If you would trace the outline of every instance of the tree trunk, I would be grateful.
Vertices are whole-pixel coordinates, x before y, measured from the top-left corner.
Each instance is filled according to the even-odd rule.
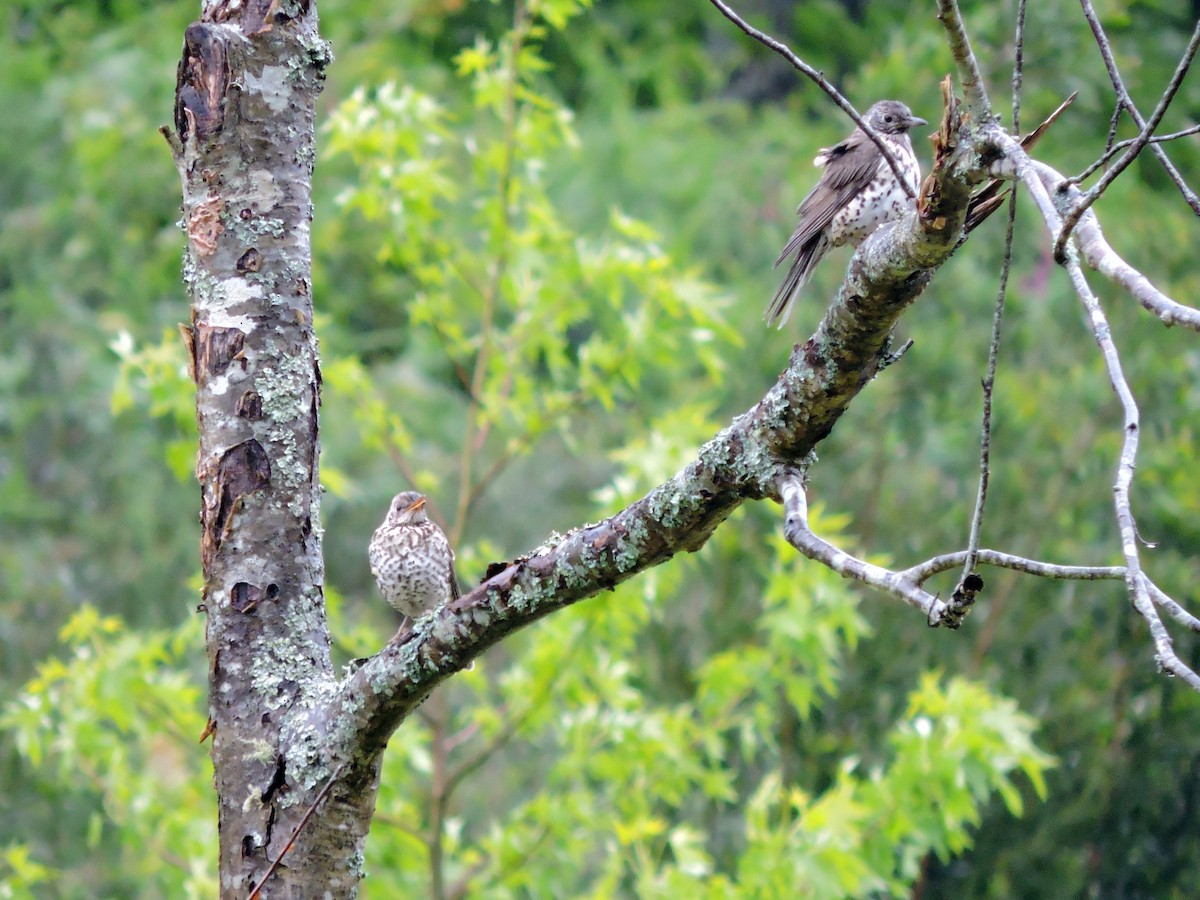
[[[307,2],[284,6],[259,0],[244,5],[205,2],[201,21],[188,27],[177,80],[175,134],[168,134],[183,183],[183,221],[188,237],[183,269],[192,304],[192,324],[183,330],[191,352],[200,438],[197,475],[202,487],[202,554],[210,682],[210,726],[218,803],[222,896],[245,898],[262,881],[272,863],[286,851],[260,896],[292,895],[291,886],[327,896],[351,896],[361,876],[362,848],[374,803],[378,757],[355,764],[327,756],[330,743],[296,726],[316,697],[333,683],[323,597],[317,414],[320,386],[311,289],[310,235],[314,108],[330,53],[318,35],[316,8]],[[341,776],[286,852],[291,836],[339,764]]]

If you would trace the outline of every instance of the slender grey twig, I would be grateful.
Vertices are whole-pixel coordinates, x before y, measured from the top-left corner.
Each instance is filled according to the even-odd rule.
[[[1066,217],[1054,248],[1055,259],[1060,263],[1064,262],[1066,245],[1074,228],[1084,213],[1103,193],[1112,182],[1129,166],[1147,144],[1161,121],[1180,86],[1200,46],[1200,20],[1198,20],[1188,44],[1166,89],[1161,96],[1152,114],[1133,143],[1084,196],[1082,201]]]
[[[980,451],[980,475],[975,506],[970,526],[966,557],[962,574],[963,580],[974,571],[990,477],[990,447],[993,395],[1001,333],[1011,261],[1017,203],[1017,192],[1015,184],[1009,197],[1005,247],[993,317],[992,333],[985,376],[982,380],[983,400]]]
[[[785,44],[751,25],[722,0],[709,0],[728,19],[749,36],[783,56],[789,63],[820,87],[855,123],[877,147],[897,178],[903,190],[910,199],[915,199],[915,195],[896,160],[888,146],[864,120],[849,102],[824,76],[822,72],[809,65]]]
[[[993,394],[1008,281],[1011,264],[1017,202],[1017,186],[1013,185],[1010,197],[1004,252],[993,319],[993,325],[986,374],[982,382],[983,400],[980,452],[980,475],[976,501],[969,532],[966,557],[960,587],[975,568],[990,477],[990,444]],[[1013,134],[1020,136],[1020,111],[1023,74],[1023,52],[1026,0],[1019,0],[1018,4],[1012,81]]]
[[[977,559],[980,564],[1007,569],[1054,580],[1125,580],[1126,570],[1123,566],[1079,566],[1054,564],[989,549],[977,550]],[[929,578],[962,565],[966,557],[966,550],[934,557],[899,572],[902,577],[922,586]]]
[[[1108,154],[1112,149],[1116,141],[1117,134],[1120,124],[1121,117],[1124,110],[1122,102],[1118,100],[1111,115],[1105,143],[1105,153]]]
[[[962,551],[937,556],[902,570],[891,570],[863,561],[815,535],[809,524],[806,491],[799,473],[790,473],[781,478],[779,490],[785,509],[785,538],[803,555],[826,566],[846,578],[866,584],[905,601],[925,613],[932,624],[945,624],[956,628],[966,609],[956,609],[924,590],[924,583],[936,575],[962,566],[968,554]],[[978,563],[1056,580],[1130,580],[1130,570],[1125,566],[1080,566],[1055,564],[988,549],[979,549],[976,553]],[[1143,575],[1138,576],[1145,584],[1145,593],[1183,622],[1200,628],[1200,622],[1192,618]]]
[[[1132,605],[1146,623],[1156,650],[1156,660],[1163,671],[1181,678],[1193,689],[1200,691],[1200,677],[1174,654],[1171,639],[1157,612],[1148,579],[1140,567],[1138,526],[1131,510],[1130,489],[1136,461],[1140,432],[1138,408],[1123,372],[1109,324],[1076,259],[1071,255],[1064,263],[1074,289],[1084,306],[1093,335],[1101,351],[1111,384],[1121,406],[1124,418],[1123,439],[1113,486],[1114,511],[1121,542],[1121,552],[1125,559],[1124,577]],[[1050,196],[1050,190],[1058,191],[1064,179],[1047,166],[1030,160],[1015,140],[1002,135],[996,139],[1001,143],[1007,163],[1027,186],[1052,235],[1063,232],[1062,220]]]
[[[1013,134],[1019,138],[1021,133],[1020,120],[1023,80],[1023,60],[1026,13],[1026,0],[1019,0],[1017,12],[1014,53],[1014,65],[1012,78]]]
[[[338,765],[292,832],[287,843],[249,895],[247,900],[257,900],[261,893],[263,887],[295,843],[298,837],[343,770],[345,762]]]
[[[1084,262],[1091,268],[1123,288],[1145,308],[1154,314],[1167,326],[1179,325],[1200,332],[1200,310],[1181,304],[1159,291],[1147,278],[1121,258],[1105,239],[1094,210],[1087,210],[1075,229],[1074,239]],[[1080,201],[1081,193],[1076,186],[1056,180],[1054,202],[1060,212],[1067,211]],[[1043,182],[1055,177],[1043,174]]]
[[[1200,620],[1188,612],[1179,604],[1171,598],[1156,585],[1147,578],[1145,578],[1146,585],[1153,600],[1177,621],[1193,631],[1200,632]]]
[[[1080,0],[1081,6],[1093,34],[1117,96],[1118,112],[1122,107],[1128,111],[1136,126],[1140,129],[1144,128],[1145,120],[1133,102],[1121,77],[1105,32],[1089,0]],[[1195,214],[1200,215],[1200,198],[1189,187],[1181,174],[1167,156],[1164,150],[1156,144],[1151,144],[1152,151]]]
[[[1089,177],[1106,164],[1119,152],[1132,145],[1138,138],[1130,138],[1109,146],[1103,156],[1078,175],[1068,179],[1068,183],[1077,184]],[[1195,125],[1186,129],[1165,135],[1155,135],[1151,137],[1149,143],[1154,144],[1164,143],[1200,133],[1200,125]]]

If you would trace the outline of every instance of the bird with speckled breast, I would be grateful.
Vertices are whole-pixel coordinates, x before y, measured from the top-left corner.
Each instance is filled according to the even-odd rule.
[[[911,198],[877,146],[860,127],[833,147],[821,149],[813,163],[824,170],[817,184],[797,208],[798,224],[774,265],[778,266],[790,256],[795,256],[765,315],[768,322],[783,327],[802,288],[829,249],[848,243],[856,247],[879,227],[913,209],[921,172],[908,133],[912,127],[928,124],[925,119],[914,116],[908,107],[899,101],[883,100],[870,107],[862,118],[888,148],[912,194]]]
[[[427,498],[414,490],[397,494],[393,499],[384,521],[374,533],[369,544],[368,553],[371,569],[381,593],[391,606],[404,615],[414,619],[459,596],[454,570],[454,554],[442,529],[429,519],[425,509]]]

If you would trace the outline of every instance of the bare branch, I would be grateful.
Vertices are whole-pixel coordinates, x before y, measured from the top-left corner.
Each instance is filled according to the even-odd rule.
[[[874,587],[925,611],[931,625],[945,624],[955,629],[968,611],[976,593],[982,586],[982,580],[973,574],[961,582],[955,593],[956,602],[944,603],[921,588],[928,578],[963,564],[969,556],[967,551],[939,556],[902,571],[892,571],[858,559],[816,536],[808,524],[806,492],[800,473],[788,473],[781,481],[781,492],[786,510],[785,537],[801,553],[846,577]],[[1131,586],[1135,608],[1147,622],[1156,650],[1156,659],[1162,670],[1183,679],[1193,689],[1200,691],[1200,677],[1174,654],[1172,641],[1151,603],[1151,598],[1192,630],[1200,631],[1200,621],[1186,612],[1140,572],[1132,573],[1128,567],[1060,566],[989,550],[979,550],[977,556],[979,562],[1048,578],[1086,580],[1122,580]]]
[[[990,450],[992,403],[1008,279],[1011,265],[1017,202],[1017,189],[1014,185],[1010,198],[1005,240],[1005,246],[993,319],[993,325],[985,376],[982,383],[983,399],[980,451],[980,475],[975,506],[970,525],[966,557],[959,586],[960,591],[975,568],[990,476]],[[1018,5],[1013,76],[1013,133],[1020,135],[1020,111],[1023,70],[1023,50],[1026,0],[1020,0]]]
[[[978,122],[989,121],[992,116],[992,111],[981,72],[972,50],[956,0],[938,0],[938,18],[946,32],[950,49],[956,62],[965,97],[973,119]]]
[[[1014,64],[1012,80],[1013,132],[1016,136],[1020,134],[1020,115],[1023,81],[1024,40],[1027,2],[1023,0],[1019,0],[1018,4],[1015,36],[1014,43]]]
[[[899,598],[923,612],[931,623],[938,622],[946,607],[934,596],[922,590],[919,585],[900,574],[857,558],[818,537],[809,526],[806,492],[800,473],[790,473],[782,479],[780,491],[785,509],[784,537],[803,555],[826,566],[844,577],[862,582]]]
[[[1002,189],[1004,183],[1003,179],[994,179],[972,196],[965,229],[968,235],[991,215],[1002,204],[1004,196]],[[1020,144],[1025,151],[1029,152],[1077,97],[1079,92],[1074,92],[1064,101],[1033,131],[1021,138]],[[1014,123],[1018,117],[1019,109],[1014,105]],[[1014,124],[1014,133],[1018,125]]]
[[[978,562],[984,565],[1012,570],[1040,577],[1058,580],[1123,580],[1127,570],[1123,567],[1085,566],[1060,565],[1048,563],[990,549],[980,549],[977,553]],[[900,572],[904,577],[920,585],[935,575],[961,566],[966,558],[966,550],[934,557]]]
[[[1177,324],[1200,332],[1200,311],[1177,302],[1160,292],[1145,276],[1122,259],[1105,239],[1093,210],[1087,210],[1074,232],[1075,242],[1088,266],[1121,286],[1144,307],[1169,326]],[[1052,236],[1060,234],[1062,229],[1062,210],[1074,207],[1079,191],[1063,175],[1046,164],[1031,159],[1013,142],[1005,149],[1005,159],[996,167],[1026,184]]]
[[[1173,618],[1191,630],[1200,633],[1200,619],[1187,612],[1184,608],[1164,592],[1148,578],[1143,575],[1144,581],[1152,599]]]
[[[990,476],[990,452],[992,405],[993,394],[1008,281],[1011,264],[1017,202],[1015,186],[1009,198],[1009,212],[1006,231],[1005,247],[993,317],[993,325],[985,376],[982,381],[983,399],[980,450],[980,475],[975,506],[970,525],[966,558],[964,562],[962,578],[964,582],[975,568]]]
[[[1105,32],[1089,0],[1080,0],[1082,9],[1092,31],[1117,96],[1117,109],[1114,114],[1114,123],[1122,108],[1128,111],[1138,129],[1144,129],[1145,121],[1132,99],[1121,77]],[[1156,144],[1152,144],[1150,148],[1195,214],[1200,215],[1200,198],[1189,187],[1181,174],[1167,156],[1164,150]]]
[[[750,25],[722,0],[709,0],[720,12],[746,34],[783,56],[790,64],[820,87],[856,124],[878,148],[895,175],[901,187],[909,198],[913,198],[914,194],[899,164],[888,146],[864,120],[844,96],[824,77],[823,73],[810,66],[785,44]]]
[[[925,612],[932,624],[945,624],[955,627],[967,610],[943,603],[922,588],[930,578],[963,565],[969,556],[968,551],[960,551],[931,558],[903,570],[890,570],[859,559],[815,535],[808,522],[807,501],[802,474],[793,471],[782,478],[780,490],[786,510],[785,537],[802,554],[850,579],[869,585],[898,598]],[[981,549],[976,552],[977,563],[1056,580],[1109,580],[1128,581],[1130,570],[1125,566],[1079,566],[1054,564],[989,549]],[[1153,599],[1179,621],[1200,632],[1200,620],[1193,617],[1143,575],[1139,575]],[[973,594],[982,585],[978,579],[975,585],[968,584],[965,590]],[[1161,625],[1151,609],[1152,632]],[[1160,660],[1164,657],[1163,648],[1159,645],[1163,632],[1156,639]],[[969,607],[969,600],[962,606]]]
[[[1111,151],[1116,141],[1116,136],[1118,131],[1123,110],[1123,104],[1118,100],[1111,115],[1105,143],[1105,154]]]
[[[1129,264],[1107,243],[1094,210],[1087,210],[1074,230],[1075,242],[1088,266],[1123,288],[1146,309],[1168,326],[1179,325],[1200,332],[1200,310],[1181,304],[1162,293],[1140,272]],[[1061,208],[1078,203],[1080,193],[1074,185],[1062,183],[1055,196]],[[1037,164],[1044,176],[1054,171]]]
[[[1147,144],[1166,112],[1182,82],[1200,45],[1200,20],[1198,20],[1188,44],[1169,83],[1151,116],[1141,128],[1141,132],[1126,151],[1085,195],[1066,217],[1061,231],[1055,243],[1054,252],[1055,259],[1062,263],[1064,257],[1066,244],[1075,226],[1082,216],[1116,178],[1129,166]]]
[[[1109,162],[1117,153],[1134,144],[1138,138],[1131,138],[1116,143],[1108,147],[1103,155],[1079,174],[1068,179],[1071,184],[1078,184],[1085,180]],[[1164,135],[1154,135],[1149,140],[1149,144],[1159,144],[1169,142],[1200,133],[1200,125],[1195,125],[1183,130]]]
[[[1124,419],[1122,448],[1113,487],[1115,513],[1128,574],[1127,579],[1134,594],[1134,604],[1144,616],[1143,606],[1153,613],[1144,585],[1139,577],[1141,573],[1136,522],[1131,509],[1130,492],[1140,437],[1140,418],[1137,405],[1123,371],[1118,351],[1113,340],[1110,327],[1097,299],[1087,283],[1078,262],[1068,259],[1067,268],[1071,282],[1088,315],[1093,335],[1101,350],[1110,381],[1122,408]]]
[[[1141,569],[1138,532],[1130,501],[1130,488],[1135,467],[1140,433],[1138,408],[1124,375],[1109,324],[1077,261],[1069,255],[1065,265],[1073,287],[1087,312],[1093,336],[1101,350],[1111,385],[1119,400],[1124,416],[1123,439],[1113,486],[1114,509],[1125,563],[1124,577],[1132,604],[1146,622],[1156,649],[1156,659],[1164,671],[1182,678],[1195,690],[1200,690],[1200,678],[1175,655],[1170,637],[1162,623],[1151,597],[1150,582]],[[1005,138],[1007,162],[1029,189],[1052,234],[1061,232],[1059,215],[1046,184],[1053,185],[1057,194],[1065,178],[1048,166],[1031,161],[1011,138]],[[1174,608],[1164,606],[1174,615]]]
[[[1139,573],[1135,580],[1139,583],[1132,589],[1134,607],[1146,621],[1156,650],[1156,660],[1162,671],[1180,678],[1194,690],[1200,691],[1200,677],[1175,654],[1172,641],[1152,603],[1147,588],[1148,580]]]

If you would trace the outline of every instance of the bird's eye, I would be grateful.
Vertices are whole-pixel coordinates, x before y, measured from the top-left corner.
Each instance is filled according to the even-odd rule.
[[[894,121],[894,117],[890,114],[886,114],[888,115],[885,115],[884,120],[886,123],[890,123]]]

